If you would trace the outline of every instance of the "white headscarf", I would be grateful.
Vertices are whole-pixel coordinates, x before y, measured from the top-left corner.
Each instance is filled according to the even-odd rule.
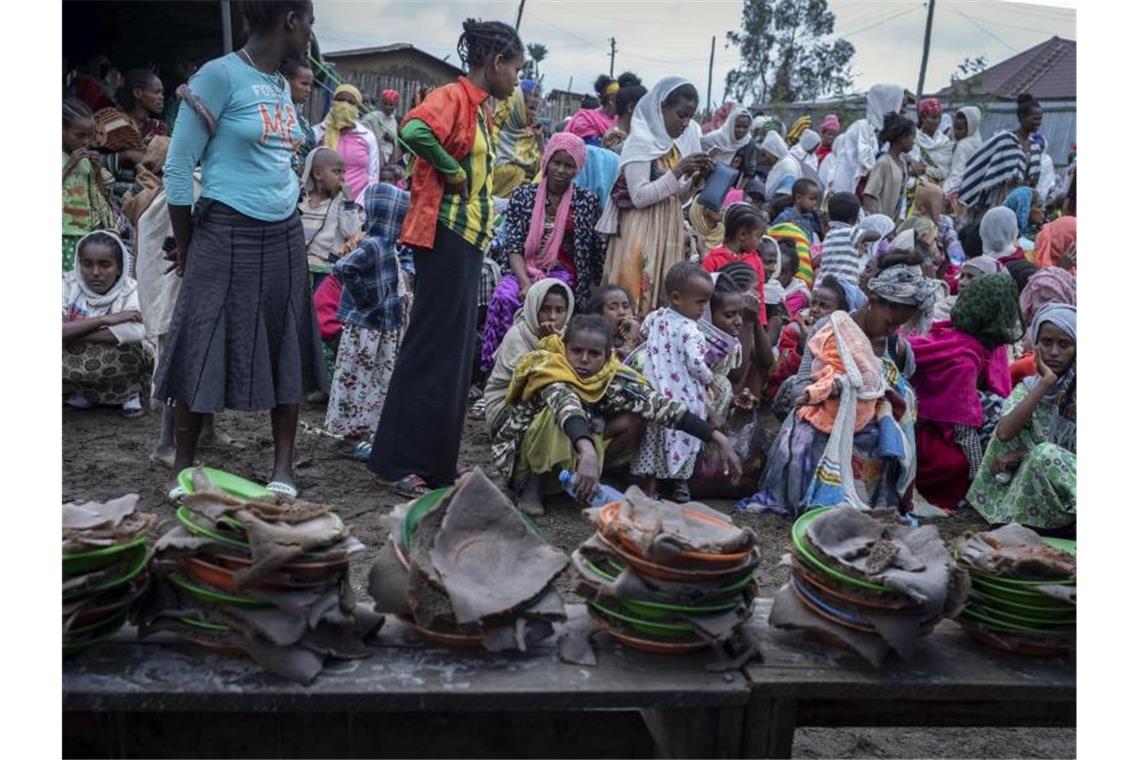
[[[1004,206],[998,206],[990,209],[983,215],[979,228],[979,232],[983,245],[983,254],[999,258],[1014,253],[1018,236],[1018,224],[1016,212]]]
[[[136,281],[129,276],[131,258],[128,249],[118,235],[108,230],[96,230],[84,236],[76,244],[75,268],[63,274],[62,287],[62,302],[63,322],[105,316],[122,312],[140,310]],[[97,294],[85,282],[79,269],[79,252],[87,239],[96,234],[106,235],[119,247],[123,264],[122,273],[105,294]],[[120,344],[140,342],[146,337],[143,322],[126,322],[108,327]]]
[[[949,174],[943,186],[947,192],[955,190],[961,182],[967,164],[980,147],[983,142],[979,131],[982,115],[979,107],[967,106],[956,110],[955,115],[962,115],[967,124],[967,135],[954,143]]]
[[[801,169],[801,176],[819,180],[818,167],[818,159],[813,151],[821,144],[821,137],[811,129],[806,129],[801,135],[799,141],[789,149],[790,155],[800,163]]]
[[[747,145],[751,139],[751,113],[740,104],[734,104],[726,120],[719,128],[701,136],[700,140],[701,148],[719,163],[729,164],[736,152]],[[743,116],[748,118],[750,123],[749,129],[742,138],[736,139],[734,132],[737,119]]]
[[[882,128],[885,115],[890,112],[900,112],[905,98],[905,91],[903,87],[891,84],[876,84],[871,87],[867,95],[866,118],[870,125],[876,132]]]
[[[690,121],[686,131],[675,141],[666,131],[661,106],[670,94],[681,86],[693,84],[683,77],[669,76],[661,80],[643,97],[639,100],[631,119],[631,128],[622,150],[619,162],[619,172],[628,163],[654,161],[669,153],[675,144],[682,157],[701,151],[700,128],[694,121]]]
[[[806,129],[801,135],[799,140],[796,145],[802,148],[805,154],[811,152],[821,144],[821,136],[812,129]]]
[[[761,149],[766,151],[774,156],[778,159],[782,159],[789,154],[789,149],[783,138],[774,130],[769,130],[765,136],[760,146]]]
[[[773,130],[768,132],[759,148],[777,157],[778,161],[772,166],[765,181],[765,196],[770,202],[782,188],[790,193],[789,178],[793,181],[801,176],[801,165],[791,153],[782,137]]]

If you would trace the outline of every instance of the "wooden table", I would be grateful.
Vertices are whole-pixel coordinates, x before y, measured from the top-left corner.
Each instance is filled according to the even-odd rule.
[[[744,752],[747,757],[790,758],[796,726],[840,727],[847,726],[1075,726],[1076,713],[1076,658],[1039,658],[1004,654],[976,644],[956,623],[944,621],[918,645],[914,658],[908,664],[892,655],[879,671],[857,657],[823,645],[798,632],[780,631],[766,626],[771,599],[756,600],[752,623],[761,638],[764,661],[745,668],[753,690],[748,712]]]
[[[448,649],[427,643],[400,621],[389,617],[380,633],[381,648],[367,660],[333,661],[314,682],[304,687],[266,673],[245,657],[219,657],[187,644],[161,645],[158,639],[138,642],[130,629],[64,663],[63,692],[65,755],[69,736],[81,731],[94,738],[97,752],[117,756],[154,754],[191,744],[209,750],[210,743],[187,733],[207,729],[216,741],[210,754],[234,756],[243,749],[267,756],[364,756],[384,753],[405,754],[416,746],[430,757],[453,751],[463,757],[462,747],[447,749],[444,736],[420,736],[418,745],[394,751],[376,736],[400,730],[390,717],[422,712],[449,716],[445,730],[451,731],[462,718],[481,720],[484,726],[501,716],[526,714],[509,733],[510,744],[493,755],[530,747],[524,754],[591,755],[621,748],[618,757],[635,750],[614,734],[624,725],[611,714],[586,711],[640,711],[651,738],[636,754],[647,757],[655,748],[667,757],[735,757],[741,755],[742,727],[751,689],[742,672],[716,673],[707,670],[712,654],[673,658],[645,654],[608,643],[600,647],[598,667],[580,667],[560,662],[551,643],[532,653],[493,654],[480,650]],[[586,614],[583,605],[567,605],[572,619]],[[543,718],[567,712],[561,718],[553,730]]]

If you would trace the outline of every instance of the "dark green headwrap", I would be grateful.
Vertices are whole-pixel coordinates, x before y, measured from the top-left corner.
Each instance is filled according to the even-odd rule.
[[[955,329],[975,337],[989,350],[1001,345],[1014,343],[1024,335],[1024,325],[1018,302],[1019,294],[1016,284],[1007,273],[1002,272],[974,277],[963,286],[951,311],[951,321]]]

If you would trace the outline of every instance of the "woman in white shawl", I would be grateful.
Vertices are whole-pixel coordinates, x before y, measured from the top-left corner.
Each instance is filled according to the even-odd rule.
[[[1016,255],[1019,228],[1016,213],[1008,207],[1002,206],[996,206],[986,211],[980,222],[979,233],[982,241],[983,255],[991,256],[999,260]]]
[[[982,115],[979,107],[967,106],[957,110],[953,119],[954,143],[949,172],[943,186],[948,196],[956,195],[967,164],[982,144],[982,139],[979,131]]]
[[[683,77],[669,76],[660,81],[638,102],[631,120],[631,129],[623,147],[616,180],[596,230],[610,236],[602,282],[620,285],[628,290],[638,318],[643,318],[658,306],[664,295],[664,278],[670,267],[683,259],[686,239],[682,206],[693,190],[695,181],[711,172],[715,162],[701,150],[699,128],[692,118],[699,105],[699,95],[695,86]]]
[[[790,194],[792,185],[801,175],[801,164],[791,153],[782,137],[774,130],[769,130],[760,146],[760,151],[770,166],[765,183],[765,197],[770,201],[780,194]]]
[[[925,168],[923,174],[929,181],[942,182],[949,174],[954,146],[953,141],[941,131],[942,103],[936,98],[926,98],[918,103],[919,128],[916,135],[916,143],[911,155],[914,160],[922,163]]]
[[[819,174],[819,165],[816,155],[816,151],[821,143],[821,136],[810,128],[803,131],[797,143],[789,149],[790,155],[800,163],[800,177],[814,179],[822,185],[822,181]]]
[[[854,192],[860,180],[868,175],[881,150],[877,135],[883,124],[883,120],[887,113],[901,111],[905,95],[904,89],[898,85],[878,84],[871,87],[867,96],[866,117],[855,122],[835,141],[833,148],[834,164],[830,170],[829,179],[832,192]]]
[[[722,164],[728,165],[739,150],[747,145],[751,140],[750,129],[752,121],[752,117],[749,111],[739,104],[733,104],[728,117],[720,127],[700,136],[700,146],[715,161]]]

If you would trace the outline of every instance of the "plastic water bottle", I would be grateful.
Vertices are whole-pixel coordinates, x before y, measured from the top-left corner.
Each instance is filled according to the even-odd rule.
[[[589,507],[599,507],[615,501],[620,501],[625,495],[617,489],[599,482],[595,495],[589,503]],[[575,499],[576,474],[563,469],[559,474],[558,479],[566,493]]]

